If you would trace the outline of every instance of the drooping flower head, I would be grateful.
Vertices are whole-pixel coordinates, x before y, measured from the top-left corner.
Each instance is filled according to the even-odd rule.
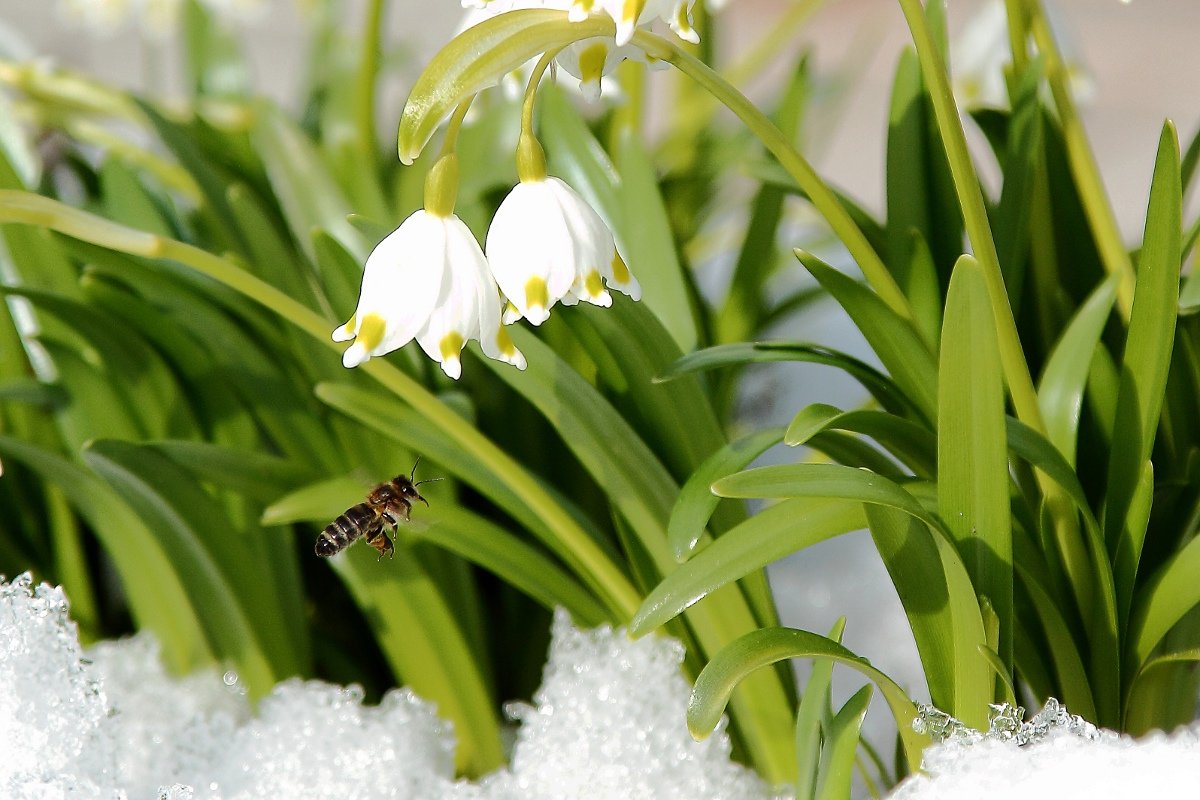
[[[640,299],[641,289],[616,250],[612,233],[601,217],[582,197],[563,181],[545,174],[544,168],[522,167],[521,181],[503,201],[494,216],[486,241],[487,258],[500,289],[511,304],[505,323],[523,317],[538,326],[548,318],[550,310],[557,301],[570,306],[582,300],[606,308],[613,302],[605,286],[620,290],[635,299]],[[531,146],[523,133],[526,148]]]
[[[460,353],[468,340],[479,339],[484,355],[525,368],[525,360],[501,326],[499,293],[485,258],[473,234],[452,211],[453,202],[430,202],[427,192],[427,208],[415,212],[373,249],[366,262],[358,306],[350,320],[333,331],[334,341],[354,341],[343,355],[343,365],[352,367],[401,347],[415,339],[429,357],[438,362],[449,377],[457,379],[461,375]],[[448,162],[443,159],[431,174],[432,183],[438,183],[437,170]]]

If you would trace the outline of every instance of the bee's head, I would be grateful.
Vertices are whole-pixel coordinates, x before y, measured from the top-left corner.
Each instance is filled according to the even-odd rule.
[[[409,476],[399,476],[395,479],[394,483],[400,490],[403,497],[411,502],[413,499],[418,500],[427,506],[429,505],[426,499],[420,495],[416,488],[419,484],[430,482],[438,481],[442,478],[433,478],[420,481],[414,481],[415,475],[415,471],[420,461],[420,456],[416,461]]]
[[[410,477],[401,475],[396,477],[393,482],[393,486],[397,489],[401,497],[410,502],[417,500],[428,506],[428,502],[421,496],[416,487],[417,484],[412,481]]]

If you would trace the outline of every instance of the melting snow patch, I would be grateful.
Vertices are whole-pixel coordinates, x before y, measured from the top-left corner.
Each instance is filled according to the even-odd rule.
[[[1071,714],[1051,697],[1042,711],[1025,723],[1021,707],[997,706],[987,735],[974,731],[937,710],[923,708],[919,724],[939,742],[925,751],[921,773],[908,778],[889,796],[889,800],[984,800],[1084,798],[1091,800],[1121,800],[1196,797],[1200,780],[1200,727],[1194,725],[1171,734],[1155,733],[1138,740],[1100,729]]]
[[[773,796],[753,773],[729,760],[730,742],[722,729],[704,742],[692,741],[683,722],[689,688],[679,669],[683,649],[665,636],[632,641],[619,629],[576,630],[565,613],[556,614],[550,656],[534,705],[514,704],[508,711],[520,724],[510,766],[475,783],[454,780],[453,733],[431,705],[404,689],[389,692],[378,706],[363,706],[360,690],[297,680],[280,683],[253,714],[235,682],[212,671],[176,680],[163,672],[153,640],[144,635],[82,651],[61,589],[38,585],[24,575],[0,586],[0,799],[17,800],[72,798],[195,800],[410,798],[417,800],[501,800],[665,798],[759,800]]]

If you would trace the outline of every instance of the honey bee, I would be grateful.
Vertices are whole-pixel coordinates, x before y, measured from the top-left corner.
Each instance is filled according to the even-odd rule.
[[[360,537],[379,552],[380,560],[386,554],[389,558],[394,556],[394,546],[384,527],[390,526],[393,536],[400,520],[408,521],[413,500],[418,500],[428,506],[428,502],[419,493],[416,488],[420,484],[441,479],[437,478],[414,482],[416,463],[409,477],[401,474],[371,490],[365,501],[350,508],[326,527],[316,540],[315,554],[322,557],[330,557],[340,552]]]

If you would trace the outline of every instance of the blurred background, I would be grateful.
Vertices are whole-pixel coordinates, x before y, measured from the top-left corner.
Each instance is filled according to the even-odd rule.
[[[1074,54],[1087,127],[1121,227],[1127,236],[1137,236],[1146,201],[1157,136],[1164,118],[1173,118],[1186,139],[1200,120],[1196,75],[1200,75],[1200,3],[1190,0],[1055,0],[1066,51]],[[823,175],[870,210],[882,214],[884,143],[891,81],[896,59],[909,37],[896,3],[885,0],[830,0],[811,17],[794,48],[811,51],[815,75],[824,93],[807,124],[808,155]],[[824,633],[840,614],[849,619],[845,643],[910,688],[915,696],[927,697],[910,634],[889,580],[865,533],[837,538],[772,566],[783,623]],[[130,23],[105,31],[81,19],[75,8],[85,0],[0,0],[0,51],[10,57],[38,57],[129,87],[169,97],[182,78],[171,37],[151,42]],[[302,0],[226,0],[231,13],[237,15],[258,88],[291,108],[303,78],[307,8]],[[387,27],[399,78],[384,88],[378,119],[383,142],[389,140],[411,82],[423,64],[454,32],[463,14],[457,0],[395,0]],[[853,406],[860,394],[842,375],[798,365],[764,371],[748,383],[740,413],[756,427],[787,423],[794,409],[815,401]],[[779,0],[732,0],[718,19],[718,62],[764,36],[788,4]],[[825,343],[874,362],[873,357],[832,302],[795,317],[779,335]],[[970,23],[986,6],[978,0],[957,0],[949,5],[951,39],[961,41],[970,55]],[[771,96],[794,60],[781,57],[744,89],[752,96]],[[882,704],[876,703],[867,726],[889,732],[892,724]],[[745,221],[737,192],[730,194],[729,223],[733,231]],[[723,268],[719,255],[701,267],[719,276]],[[351,19],[363,12],[358,3],[347,1],[344,10]],[[808,223],[801,209],[795,223],[801,237]],[[104,0],[116,9],[120,0]]]

